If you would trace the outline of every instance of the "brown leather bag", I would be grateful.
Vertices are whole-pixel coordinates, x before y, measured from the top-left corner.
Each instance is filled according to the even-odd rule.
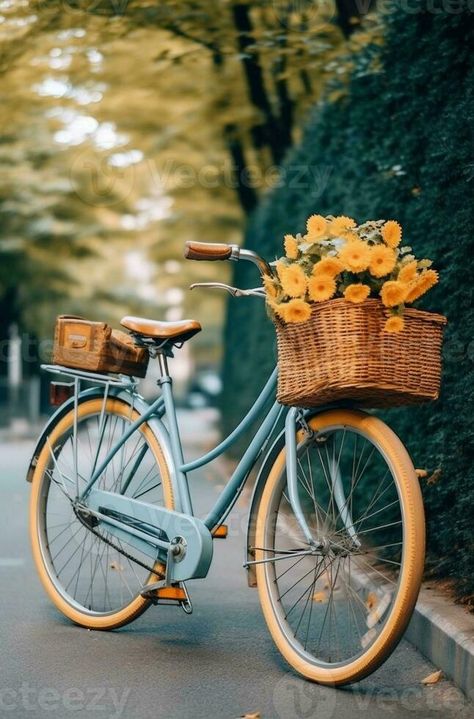
[[[149,358],[149,352],[144,348],[137,347],[130,336],[118,330],[113,330],[107,323],[90,321],[78,316],[68,315],[59,315],[56,320],[52,363],[93,372],[117,373],[139,377],[145,377]]]

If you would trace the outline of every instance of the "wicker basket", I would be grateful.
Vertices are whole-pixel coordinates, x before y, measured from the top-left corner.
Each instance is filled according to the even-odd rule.
[[[384,332],[383,327],[389,314],[378,299],[369,299],[360,304],[354,304],[340,298],[313,305],[311,319],[301,324],[286,324],[279,319],[275,320],[278,343],[278,402],[287,405],[310,407],[350,399],[365,407],[386,407],[420,403],[438,398],[440,385],[442,336],[446,318],[438,314],[412,309],[405,309],[405,329],[397,334]]]

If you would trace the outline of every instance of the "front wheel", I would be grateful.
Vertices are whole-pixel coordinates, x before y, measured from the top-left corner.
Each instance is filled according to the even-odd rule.
[[[270,471],[258,511],[255,553],[258,589],[265,620],[278,649],[293,668],[306,678],[323,684],[342,685],[359,680],[371,673],[389,656],[401,638],[412,614],[420,587],[424,562],[425,529],[422,497],[414,467],[401,441],[379,418],[358,411],[330,410],[309,420],[310,435],[302,431],[298,435],[298,490],[304,514],[313,536],[324,545],[317,551],[311,549],[293,513],[288,496],[284,449],[279,455]]]

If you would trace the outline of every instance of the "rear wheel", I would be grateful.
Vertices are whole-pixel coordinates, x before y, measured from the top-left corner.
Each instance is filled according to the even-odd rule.
[[[305,518],[313,536],[323,542],[322,550],[312,551],[293,513],[288,497],[284,449],[270,471],[258,512],[255,553],[258,590],[266,622],[277,647],[294,669],[307,678],[324,684],[341,685],[361,679],[375,670],[395,648],[409,622],[418,594],[423,570],[425,533],[423,505],[418,480],[407,452],[397,436],[378,418],[357,411],[333,410],[310,419],[311,437],[301,431],[298,437],[298,490]]]
[[[30,502],[30,533],[34,560],[42,583],[52,601],[61,612],[77,624],[94,629],[112,629],[128,623],[141,614],[151,603],[139,594],[145,584],[158,580],[158,574],[163,567],[110,534],[90,519],[79,515],[73,507],[73,500],[111,448],[140,415],[125,402],[115,398],[108,398],[104,406],[103,398],[84,400],[79,404],[76,430],[73,410],[63,416],[51,430],[39,455],[33,478]],[[169,470],[157,438],[145,422],[123,445],[98,481],[97,487],[172,509],[174,505]]]

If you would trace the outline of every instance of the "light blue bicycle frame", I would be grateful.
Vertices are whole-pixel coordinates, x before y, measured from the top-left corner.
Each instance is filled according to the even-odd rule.
[[[204,466],[221,455],[245,433],[259,417],[265,416],[259,428],[216,502],[202,523],[210,532],[222,523],[236,502],[256,461],[266,448],[280,419],[286,414],[285,429],[285,443],[287,451],[287,478],[289,497],[294,512],[309,546],[314,550],[322,546],[307,525],[300,502],[297,483],[297,429],[303,415],[299,408],[287,408],[275,401],[277,378],[277,369],[275,368],[253,406],[233,432],[216,447],[202,456],[190,462],[185,462],[172,388],[172,380],[168,371],[166,356],[159,353],[161,396],[150,405],[130,427],[110,450],[104,460],[95,470],[79,499],[87,505],[87,497],[111,460],[129,438],[144,423],[155,417],[167,417],[167,429],[162,425],[163,430],[167,433],[173,464],[172,473],[177,511],[189,518],[194,517],[187,474]],[[155,544],[163,549],[169,549],[169,542],[157,540]],[[193,529],[201,532],[200,521],[196,519]],[[130,530],[131,536],[140,537],[139,530]],[[117,528],[121,522],[109,519]],[[130,514],[133,514],[132,500],[130,500]],[[273,403],[265,414],[266,409],[273,398]],[[335,477],[336,484],[340,485],[340,478]],[[120,531],[127,533],[127,528]],[[345,502],[342,495],[341,503]]]
[[[171,381],[165,357],[160,355],[161,377],[159,381],[163,392],[128,429],[116,444],[112,447],[103,461],[95,470],[81,496],[81,500],[86,500],[89,493],[115,455],[129,438],[144,423],[153,417],[166,418],[168,439],[173,459],[177,510],[192,516],[193,510],[187,474],[208,464],[228,450],[253,424],[262,415],[273,397],[273,403],[231,477],[204,521],[205,526],[210,530],[222,523],[240,495],[246,480],[259,455],[264,451],[280,418],[287,409],[275,401],[277,370],[273,371],[256,402],[234,431],[217,446],[199,458],[187,463],[184,458]]]
[[[97,467],[98,452],[90,479],[81,493],[77,486],[76,506],[79,512],[89,512],[108,525],[110,531],[141,548],[144,552],[159,551],[161,558],[166,552],[169,566],[173,558],[184,563],[166,576],[168,581],[206,576],[212,557],[212,531],[223,522],[239,497],[252,469],[260,455],[265,451],[281,418],[285,417],[286,470],[289,501],[311,552],[318,551],[323,545],[308,527],[299,498],[297,470],[297,437],[299,428],[304,428],[309,439],[312,434],[305,421],[306,412],[296,407],[287,408],[276,402],[277,368],[273,371],[253,406],[232,433],[213,449],[197,459],[187,463],[184,458],[166,351],[153,348],[159,363],[161,394],[150,406],[136,395],[133,380],[117,392],[117,396],[125,395],[132,409],[135,401],[139,403],[139,415]],[[95,486],[109,464],[131,436],[146,422],[166,447],[174,498],[174,511],[123,496],[132,477],[126,480],[119,494],[99,490]],[[219,497],[203,521],[194,516],[188,480],[188,474],[208,464],[228,450],[260,417],[262,422]],[[335,499],[343,515],[344,522],[351,536],[355,533],[346,505],[339,469],[334,466],[331,470]],[[260,267],[261,273],[272,274],[269,266],[254,253],[234,247],[232,259],[249,259]],[[103,417],[109,385],[107,379],[97,375],[98,381],[106,385],[98,433],[103,433]],[[74,430],[77,431],[78,379],[76,375],[74,401]],[[135,473],[147,449],[145,444],[134,464],[131,475]],[[66,368],[44,367],[50,371],[60,370],[67,374]],[[234,294],[255,293],[231,288]],[[77,462],[77,440],[76,435],[74,439],[75,462]],[[138,520],[132,527],[131,518]],[[167,426],[161,421],[166,418]]]

